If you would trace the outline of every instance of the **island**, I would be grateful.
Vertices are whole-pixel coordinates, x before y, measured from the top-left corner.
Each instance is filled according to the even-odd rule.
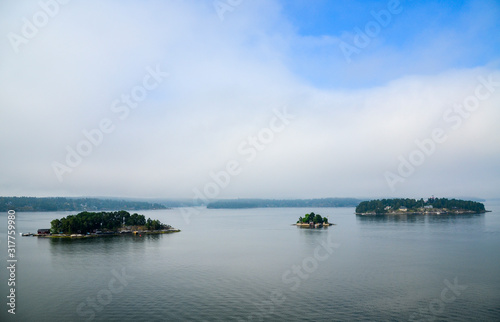
[[[299,219],[296,223],[295,225],[301,228],[320,228],[327,227],[334,224],[330,224],[327,217],[323,217],[319,214],[315,214],[314,212],[309,213],[311,214],[307,214],[303,217],[299,217]]]
[[[161,223],[159,220],[145,219],[145,216],[135,213],[131,215],[129,212],[123,210],[112,212],[83,212],[58,219],[51,220],[51,229],[39,229],[37,234],[32,235],[42,237],[63,238],[86,237],[95,237],[133,235],[162,234],[168,233],[179,232],[180,230],[174,228],[169,225]]]
[[[407,214],[424,215],[445,215],[450,214],[454,215],[461,214],[478,214],[487,212],[484,205],[480,202],[463,200],[431,197],[426,200],[422,198],[420,200],[408,198],[404,199],[386,199],[366,201],[361,202],[356,208],[355,213],[358,215],[403,215]]]

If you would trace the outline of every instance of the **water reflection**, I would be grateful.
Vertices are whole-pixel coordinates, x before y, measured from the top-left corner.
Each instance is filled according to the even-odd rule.
[[[92,267],[101,261],[107,261],[110,257],[119,258],[126,258],[128,253],[144,253],[145,248],[152,244],[156,246],[163,235],[152,235],[134,236],[113,236],[89,238],[39,238],[38,243],[49,244],[50,258],[54,266],[62,268],[64,270],[72,270],[77,268],[88,268]]]
[[[427,216],[427,222],[432,223],[450,223],[454,224],[458,223],[477,224],[484,224],[484,214],[462,214],[460,215],[431,215]]]
[[[356,215],[356,219],[358,223],[365,224],[386,222],[397,223],[419,223],[434,224],[438,223],[443,224],[458,224],[456,223],[479,224],[484,225],[484,214],[471,214],[449,215],[414,215],[408,214],[406,215]]]
[[[299,237],[297,241],[297,249],[302,256],[311,256],[317,249],[320,245],[328,245],[339,244],[333,240],[335,240],[338,238],[332,232],[334,225],[329,227],[319,228],[303,228],[297,227]],[[330,248],[329,251],[334,252]],[[335,248],[339,246],[337,245]]]
[[[384,222],[392,222],[396,223],[400,222],[417,223],[424,223],[426,219],[424,218],[427,216],[417,215],[413,215],[409,214],[407,215],[356,215],[357,222],[363,223]]]
[[[115,236],[92,237],[84,238],[48,238],[50,245],[55,247],[60,246],[75,245],[93,245],[112,244],[121,243],[119,244],[130,243],[139,243],[139,244],[151,241],[158,241],[163,235],[160,234],[156,235],[137,235]]]
[[[299,231],[299,235],[306,239],[306,241],[312,241],[310,242],[315,243],[319,240],[324,240],[328,237],[329,229],[332,229],[332,227],[314,228],[307,228],[297,227],[298,231]]]

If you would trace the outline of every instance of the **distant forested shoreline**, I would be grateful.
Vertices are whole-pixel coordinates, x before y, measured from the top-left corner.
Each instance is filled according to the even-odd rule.
[[[97,210],[115,210],[119,209],[128,210],[139,210],[162,209],[167,208],[163,205],[158,203],[153,203],[138,201],[132,201],[108,199],[90,198],[76,198],[54,197],[36,198],[38,197],[0,197],[0,211],[4,211],[13,210],[18,212],[27,211],[74,211]]]
[[[364,200],[352,198],[325,198],[321,199],[293,199],[285,200],[263,199],[241,199],[221,200],[210,202],[206,207],[210,209],[234,209],[257,208],[261,208],[300,207],[354,207]]]

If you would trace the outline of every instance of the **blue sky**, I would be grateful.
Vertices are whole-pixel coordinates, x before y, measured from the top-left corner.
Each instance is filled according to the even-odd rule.
[[[500,5],[497,1],[386,1],[280,1],[276,0],[210,1],[78,1],[47,0],[0,3],[0,149],[9,155],[0,159],[0,195],[65,196],[95,196],[189,198],[198,190],[217,198],[246,198],[393,197],[452,196],[496,197],[500,182],[499,111]],[[379,13],[395,9],[389,20],[378,21],[370,12]],[[224,172],[233,172],[226,183]],[[412,158],[416,166],[404,164]],[[347,56],[345,47],[355,51]]]
[[[398,8],[402,9],[401,13],[392,15],[389,25],[382,27],[376,38],[360,53],[352,56],[353,62],[370,63],[369,59],[377,59],[376,63],[380,66],[378,71],[372,75],[353,78],[349,76],[356,72],[356,66],[338,66],[339,55],[338,40],[352,44],[354,28],[364,30],[367,24],[375,19],[370,13],[386,10],[390,2],[372,1],[315,1],[312,5],[311,1],[284,1],[280,3],[284,14],[292,25],[297,37],[302,38],[313,38],[317,42],[307,48],[298,40],[297,47],[292,50],[298,53],[298,57],[291,64],[296,72],[308,79],[315,85],[326,87],[345,86],[345,76],[348,86],[368,86],[385,82],[396,77],[411,73],[434,73],[453,68],[473,68],[497,60],[500,45],[499,4],[493,1],[477,1],[473,2],[459,1],[400,1]],[[340,68],[342,79],[334,76]],[[310,63],[306,57],[314,57],[316,61]]]

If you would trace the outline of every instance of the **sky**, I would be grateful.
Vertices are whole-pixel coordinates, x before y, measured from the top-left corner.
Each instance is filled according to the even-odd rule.
[[[500,185],[500,9],[499,1],[377,1],[235,0],[195,1],[185,0],[109,1],[44,0],[0,2],[0,196],[104,196],[138,198],[192,198],[203,200],[226,198],[314,198],[337,197],[379,198],[386,197],[458,197],[497,198]]]

